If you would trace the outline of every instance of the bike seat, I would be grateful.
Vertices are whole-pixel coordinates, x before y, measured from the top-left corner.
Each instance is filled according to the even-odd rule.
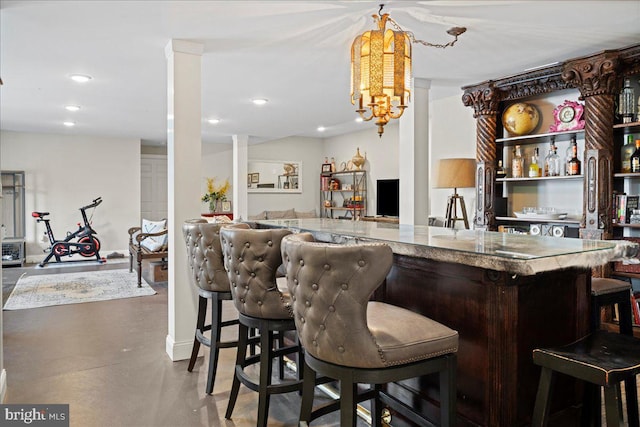
[[[49,212],[32,212],[32,217],[37,218],[42,218],[47,215],[49,215]]]

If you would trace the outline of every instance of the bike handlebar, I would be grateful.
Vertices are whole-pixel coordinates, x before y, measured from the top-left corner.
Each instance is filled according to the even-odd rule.
[[[102,203],[102,199],[103,198],[99,197],[95,199],[94,199],[92,203],[86,206],[81,207],[80,210],[84,210],[95,207]]]

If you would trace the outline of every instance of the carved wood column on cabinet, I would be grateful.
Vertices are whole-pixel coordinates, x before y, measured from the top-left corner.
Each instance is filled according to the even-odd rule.
[[[476,137],[476,159],[477,163],[476,172],[476,209],[473,220],[475,229],[495,230],[495,207],[494,200],[496,165],[496,144],[498,105],[500,101],[499,91],[490,83],[488,86],[478,87],[465,91],[462,98],[463,104],[474,108],[474,116],[477,120]]]
[[[580,89],[581,99],[585,99],[585,153],[583,167],[584,180],[583,209],[583,217],[581,223],[580,237],[592,239],[612,239],[612,225],[611,218],[613,183],[613,149],[614,99],[621,86],[621,77],[620,62],[617,53],[605,52],[601,54],[566,62],[563,67],[562,79]]]

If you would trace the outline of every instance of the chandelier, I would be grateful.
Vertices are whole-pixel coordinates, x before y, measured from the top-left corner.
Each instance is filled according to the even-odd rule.
[[[379,29],[367,31],[355,38],[351,48],[351,101],[353,105],[359,105],[357,111],[365,122],[375,118],[379,136],[383,134],[385,125],[391,120],[401,117],[410,99],[412,68],[411,43],[419,43],[429,47],[444,48],[454,45],[460,35],[467,30],[463,27],[453,27],[446,32],[455,39],[446,44],[434,44],[415,39],[413,33],[402,29],[387,13],[381,14],[384,4],[381,4],[377,15],[372,15]],[[387,21],[393,26],[394,30],[386,29]]]

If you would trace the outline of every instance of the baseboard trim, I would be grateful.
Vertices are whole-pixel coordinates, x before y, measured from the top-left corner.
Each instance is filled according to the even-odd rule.
[[[174,361],[186,360],[190,359],[193,344],[192,340],[187,341],[175,342],[171,336],[167,334],[166,341],[166,351],[171,360]]]
[[[0,403],[4,403],[7,389],[7,378],[6,369],[2,369],[0,373]]]

